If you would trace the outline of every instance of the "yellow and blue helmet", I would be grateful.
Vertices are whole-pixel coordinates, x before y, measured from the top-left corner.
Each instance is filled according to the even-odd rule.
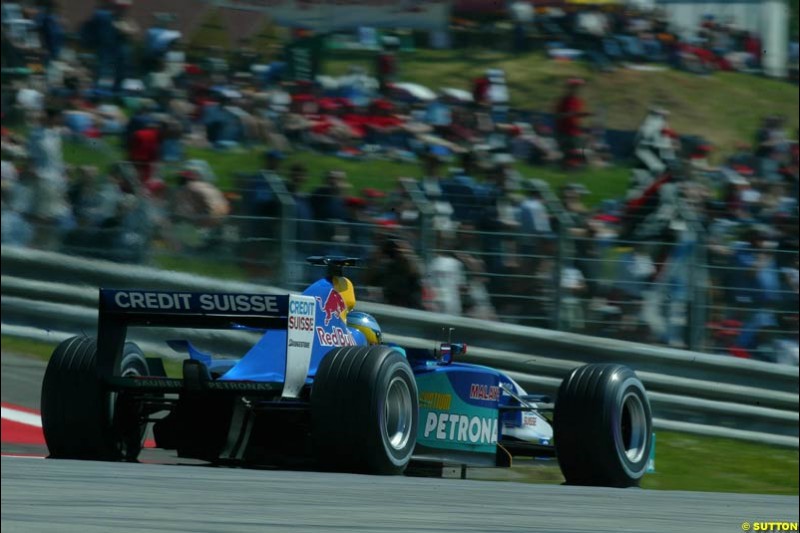
[[[347,314],[347,326],[351,328],[355,328],[363,334],[370,345],[381,344],[382,338],[381,328],[373,316],[367,313],[357,311],[353,311]]]

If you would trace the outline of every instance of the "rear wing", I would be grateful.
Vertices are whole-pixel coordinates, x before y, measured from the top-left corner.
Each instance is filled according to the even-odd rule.
[[[98,327],[98,374],[101,379],[111,378],[121,358],[129,326],[220,329],[245,328],[272,329],[287,329],[287,366],[284,396],[296,396],[307,375],[313,341],[313,326],[316,314],[316,303],[313,297],[292,294],[276,295],[245,293],[231,293],[100,289]]]
[[[270,329],[281,329],[286,327],[288,322],[288,305],[289,295],[275,295],[232,293],[209,293],[100,289],[100,319],[102,324],[104,318],[124,325],[221,329],[242,325],[248,327]]]

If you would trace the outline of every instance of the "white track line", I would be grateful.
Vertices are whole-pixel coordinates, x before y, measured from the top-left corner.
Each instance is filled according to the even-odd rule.
[[[42,427],[41,416],[37,414],[33,414],[25,411],[22,411],[7,407],[0,407],[0,416],[4,419],[26,425],[40,428]]]

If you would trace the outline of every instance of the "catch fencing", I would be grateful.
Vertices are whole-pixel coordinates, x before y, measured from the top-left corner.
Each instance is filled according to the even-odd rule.
[[[723,224],[724,219],[700,221],[697,207],[680,200],[662,213],[623,215],[618,208],[600,216],[566,208],[564,203],[540,180],[524,180],[508,190],[538,191],[545,228],[522,228],[519,219],[530,197],[504,193],[481,198],[453,193],[444,201],[432,200],[417,181],[400,180],[391,200],[390,217],[377,205],[356,206],[341,219],[320,221],[298,216],[304,212],[298,203],[315,201],[290,194],[275,176],[264,177],[280,206],[273,218],[263,219],[258,233],[238,232],[241,249],[258,248],[258,259],[272,264],[270,271],[283,287],[299,289],[314,279],[303,258],[309,255],[340,254],[361,258],[364,266],[351,271],[364,299],[458,315],[663,345],[702,352],[798,365],[798,310],[797,251],[778,248],[780,236],[790,243],[798,218],[786,216],[774,235],[756,239],[747,224]]]
[[[317,273],[304,262],[307,255],[346,255],[360,258],[363,263],[349,271],[361,299],[461,316],[688,349],[700,352],[798,365],[798,310],[797,253],[749,240],[744,227],[711,228],[699,222],[696,209],[678,203],[673,210],[644,220],[619,220],[619,208],[592,215],[568,207],[541,181],[524,179],[515,190],[539,190],[546,226],[530,232],[520,227],[520,211],[530,207],[530,197],[509,192],[480,198],[453,193],[446,202],[433,200],[415,180],[399,180],[387,199],[338,205],[338,219],[313,219],[313,203],[343,201],[324,196],[310,197],[289,193],[283,180],[273,174],[264,174],[257,180],[241,178],[241,187],[228,193],[237,198],[231,215],[215,220],[158,214],[146,229],[140,221],[165,206],[150,207],[117,227],[80,227],[61,231],[49,225],[35,228],[34,246],[76,255],[214,275],[220,277],[275,284],[298,291],[314,280]],[[798,221],[788,216],[782,229],[789,241]]]

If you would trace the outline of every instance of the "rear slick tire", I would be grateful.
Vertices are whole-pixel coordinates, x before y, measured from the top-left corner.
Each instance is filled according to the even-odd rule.
[[[119,394],[108,390],[98,379],[96,371],[97,357],[97,344],[95,339],[83,336],[75,336],[64,341],[57,346],[48,363],[42,385],[41,400],[42,428],[51,458],[117,461],[124,460],[135,461],[141,451],[146,424],[141,423],[135,406],[121,398]],[[147,362],[138,346],[129,342],[125,346],[119,370],[114,374],[129,377],[148,374]]]
[[[384,475],[401,474],[405,469],[415,448],[419,413],[416,382],[409,363],[402,354],[387,345],[336,348],[327,353],[319,365],[311,392],[312,444],[317,463],[323,469]]]

